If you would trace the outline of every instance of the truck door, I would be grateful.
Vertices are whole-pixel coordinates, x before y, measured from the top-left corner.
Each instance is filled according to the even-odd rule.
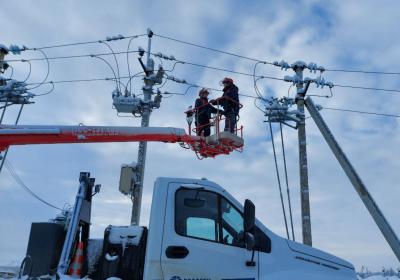
[[[161,257],[162,270],[164,279],[173,280],[195,279],[200,280],[222,279],[229,280],[237,279],[246,280],[258,279],[258,252],[255,253],[255,266],[247,266],[246,262],[251,260],[252,252],[245,249],[245,245],[243,241],[243,219],[242,214],[228,199],[206,187],[198,188],[183,187],[179,184],[171,183],[168,189],[168,198],[164,223],[163,238]]]

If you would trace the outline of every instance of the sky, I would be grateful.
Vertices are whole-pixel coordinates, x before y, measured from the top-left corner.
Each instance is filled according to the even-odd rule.
[[[290,63],[299,60],[316,63],[328,69],[357,69],[375,71],[397,72],[400,55],[398,31],[399,1],[322,1],[314,0],[292,1],[182,1],[101,1],[22,1],[5,2],[2,7],[0,43],[24,45],[32,48],[58,44],[98,40],[121,34],[125,36],[144,34],[148,27],[158,34],[266,61],[284,60]],[[244,152],[199,161],[193,152],[183,149],[176,144],[148,143],[141,222],[144,226],[148,223],[154,181],[158,176],[199,178],[205,177],[220,184],[240,201],[250,198],[255,204],[257,216],[269,229],[282,236],[286,236],[273,157],[271,139],[264,114],[254,105],[254,98],[241,97],[240,123],[244,126]],[[137,159],[137,143],[109,143],[105,144],[40,145],[11,147],[8,158],[24,182],[44,199],[60,207],[73,203],[78,187],[79,172],[88,171],[102,187],[100,194],[94,197],[92,216],[92,237],[102,237],[108,224],[125,225],[130,223],[131,201],[118,192],[120,166]],[[380,270],[383,266],[397,268],[399,263],[310,117],[306,121],[313,246],[351,261],[358,270],[365,265],[371,270]],[[395,232],[400,235],[399,180],[399,118],[393,118],[328,110],[324,109],[321,113]],[[115,89],[115,83],[107,81],[56,84],[52,94],[34,97],[35,103],[24,107],[19,124],[140,126],[140,118],[118,117],[112,106],[111,92]],[[31,222],[43,222],[55,217],[58,212],[31,197],[14,182],[5,168],[0,175],[0,265],[19,264],[25,255]],[[332,98],[314,97],[314,102],[326,107],[394,114],[398,114],[399,93],[334,87]],[[255,62],[182,44],[155,36],[152,41],[152,50],[174,56],[180,60],[252,74]],[[48,81],[112,77],[112,71],[100,59],[86,58],[51,60]],[[212,88],[220,88],[218,82],[226,76],[233,78],[241,93],[256,96],[252,77],[178,64],[172,74],[189,82]],[[296,240],[301,240],[300,199],[297,131],[285,126],[284,135]],[[160,108],[151,113],[151,126],[187,127],[184,110],[197,98],[197,89],[190,89],[186,95],[164,98]],[[380,75],[327,71],[322,76],[333,84],[396,89],[400,86],[398,75]],[[296,91],[286,82],[264,79],[256,84],[264,97],[294,97]],[[104,44],[97,43],[45,50],[48,57],[109,52]],[[46,75],[47,67],[45,61],[32,62],[32,72],[27,82],[41,82]],[[258,65],[256,74],[280,78],[293,74],[270,65]],[[24,80],[30,71],[27,63],[13,62],[13,79]],[[37,51],[28,51],[20,55],[9,55],[6,59],[39,58],[43,55]],[[161,90],[184,93],[186,86],[168,82]],[[121,76],[128,74],[126,55],[117,55]],[[141,71],[135,52],[129,56],[130,71],[134,73]],[[15,120],[18,107],[7,109],[4,123],[12,124]],[[131,40],[131,50],[147,46],[146,36]],[[126,51],[129,39],[110,43],[114,51]],[[278,148],[277,152],[282,175],[282,152],[280,148],[278,125],[273,125]],[[321,89],[311,85],[308,95],[330,95],[328,88]],[[132,82],[132,92],[140,95],[142,82],[139,77]],[[37,94],[48,92],[50,86],[42,86],[31,91]],[[210,98],[217,98],[221,93],[213,90]],[[171,62],[161,61],[166,69],[172,67]],[[305,77],[318,77],[305,70]],[[115,67],[115,63],[110,55],[107,60]]]

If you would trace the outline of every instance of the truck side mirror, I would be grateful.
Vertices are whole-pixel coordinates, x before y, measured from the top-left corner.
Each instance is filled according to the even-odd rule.
[[[255,243],[254,231],[255,223],[255,207],[253,203],[248,199],[245,200],[244,209],[244,241],[246,245],[247,250],[253,250]]]
[[[246,232],[245,235],[244,240],[246,247],[246,249],[250,251],[254,249],[255,245],[255,239],[254,235],[248,232]]]
[[[250,234],[253,230],[255,225],[255,206],[251,200],[247,199],[245,200],[244,209],[244,231],[245,233],[250,232]]]

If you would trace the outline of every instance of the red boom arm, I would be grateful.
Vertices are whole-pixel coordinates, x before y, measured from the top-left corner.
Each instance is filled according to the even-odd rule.
[[[78,143],[111,142],[126,142],[147,141],[176,143],[176,142],[189,144],[190,148],[203,157],[213,157],[220,154],[228,154],[234,150],[243,147],[243,140],[239,141],[230,137],[220,137],[212,143],[208,143],[204,137],[187,135],[184,129],[167,127],[124,127],[102,126],[50,126],[22,125],[16,126],[4,125],[0,127],[0,151],[4,150],[12,145],[43,144]]]

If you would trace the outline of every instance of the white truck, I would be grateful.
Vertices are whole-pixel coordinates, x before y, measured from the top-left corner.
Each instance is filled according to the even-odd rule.
[[[308,246],[285,239],[273,233],[259,221],[255,219],[255,206],[250,200],[246,200],[244,207],[222,187],[213,182],[203,179],[158,178],[155,183],[148,230],[144,227],[128,227],[133,234],[129,237],[134,244],[141,248],[132,258],[138,266],[135,275],[131,275],[130,279],[203,280],[224,280],[277,279],[338,280],[357,279],[353,265],[342,259]],[[103,263],[115,260],[106,247],[103,251]],[[123,231],[110,232],[111,241]]]

